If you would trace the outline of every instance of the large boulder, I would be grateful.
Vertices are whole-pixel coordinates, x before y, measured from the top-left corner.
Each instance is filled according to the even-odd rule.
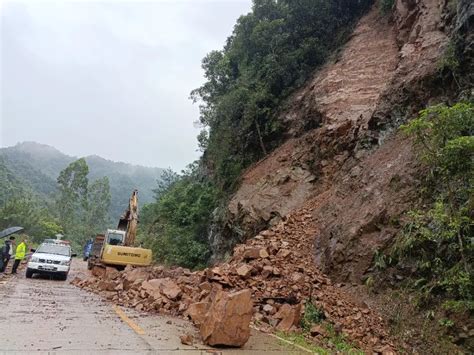
[[[250,336],[250,323],[252,316],[253,307],[250,290],[246,289],[238,292],[230,293],[223,291],[218,291],[213,299],[208,312],[200,328],[200,333],[204,343],[213,346],[226,346],[241,347],[247,342]]]

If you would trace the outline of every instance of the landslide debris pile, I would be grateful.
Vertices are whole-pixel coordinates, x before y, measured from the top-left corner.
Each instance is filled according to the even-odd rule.
[[[121,272],[111,268],[93,270],[93,275],[83,280],[76,278],[72,283],[79,287],[98,293],[116,303],[142,311],[149,311],[190,317],[196,325],[201,326],[201,336],[203,324],[209,322],[209,314],[217,310],[209,310],[216,298],[222,297],[222,291],[251,290],[253,305],[253,318],[257,326],[265,331],[290,331],[297,330],[301,316],[304,311],[304,303],[311,299],[314,305],[323,311],[327,321],[331,323],[336,331],[342,332],[353,344],[365,350],[380,352],[392,349],[382,318],[363,303],[357,304],[315,267],[312,252],[313,241],[318,232],[313,223],[309,210],[303,209],[297,213],[286,218],[270,230],[264,231],[246,243],[235,247],[232,259],[227,262],[211,268],[194,272],[181,268],[168,269],[162,266],[156,266],[145,268],[127,268]],[[313,331],[316,341],[323,336],[322,332]]]

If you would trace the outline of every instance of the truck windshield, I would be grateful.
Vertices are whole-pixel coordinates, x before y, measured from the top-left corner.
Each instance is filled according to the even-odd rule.
[[[108,238],[108,243],[112,245],[118,245],[122,243],[123,243],[123,234],[115,233],[109,233]]]
[[[50,243],[52,244],[42,244],[36,251],[36,253],[42,253],[53,254],[57,255],[70,256],[70,248],[71,247],[63,245],[55,244]]]

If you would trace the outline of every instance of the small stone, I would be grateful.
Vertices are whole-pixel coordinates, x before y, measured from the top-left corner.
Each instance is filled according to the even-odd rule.
[[[301,305],[294,307],[288,304],[283,304],[273,318],[281,319],[277,326],[278,330],[287,332],[294,326],[298,325],[300,318]]]
[[[285,258],[292,253],[291,252],[291,251],[287,249],[280,249],[277,254],[276,256],[280,258]]]
[[[320,325],[313,325],[310,330],[311,337],[312,336],[322,335],[324,338],[327,334],[327,333],[325,329]]]
[[[267,313],[273,313],[271,312],[275,309],[274,308],[273,306],[269,304],[265,304],[263,307],[263,311]]]
[[[251,266],[247,264],[243,264],[239,268],[238,267],[236,271],[238,275],[244,278],[247,278],[250,274],[252,270],[252,268]]]
[[[268,258],[269,256],[268,251],[265,249],[261,249],[259,252],[260,259],[261,258]]]
[[[181,343],[185,345],[193,345],[193,339],[192,335],[188,334],[184,334],[186,335],[181,335],[180,338]]]

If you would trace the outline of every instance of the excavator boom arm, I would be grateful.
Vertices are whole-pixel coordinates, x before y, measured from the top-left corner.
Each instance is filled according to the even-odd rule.
[[[124,246],[133,246],[135,242],[137,230],[138,220],[138,191],[134,190],[130,198],[128,207],[125,212],[121,217],[119,221],[117,229],[126,231]]]

